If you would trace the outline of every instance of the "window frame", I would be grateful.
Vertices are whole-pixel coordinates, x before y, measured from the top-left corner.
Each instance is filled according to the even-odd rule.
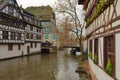
[[[115,54],[115,35],[112,35],[104,37],[104,68],[106,68],[108,59],[110,58],[111,62],[113,66],[113,74],[112,72],[113,76],[111,77],[115,77],[116,73],[115,75],[116,71],[115,73],[116,69],[115,68],[116,65]],[[108,49],[112,49],[113,50],[108,50]],[[111,39],[111,40],[110,41],[110,39]]]
[[[8,51],[12,51],[13,49],[13,44],[8,44]]]
[[[3,31],[2,34],[3,39],[6,39],[4,40],[9,39],[9,32],[7,31]]]
[[[98,62],[95,63],[99,64],[99,45],[98,42],[99,42],[98,38],[96,39],[94,39],[94,61],[96,56],[97,56],[98,60]]]
[[[18,44],[18,50],[21,50],[21,44]]]

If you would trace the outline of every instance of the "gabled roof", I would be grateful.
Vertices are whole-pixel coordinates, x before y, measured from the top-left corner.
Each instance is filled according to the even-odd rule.
[[[19,8],[23,11],[22,14],[26,15],[24,14],[29,14],[27,15],[25,16],[31,15],[28,17],[32,17],[33,19],[34,15],[25,10],[25,9],[21,7]]]
[[[34,14],[34,15],[38,15],[42,16],[47,15],[51,15],[53,12],[52,8],[49,6],[40,6],[36,7],[30,7],[26,8],[26,12],[27,11]]]
[[[23,19],[24,20],[25,20],[23,14],[24,12],[29,15],[34,16],[34,15],[28,12],[24,9],[19,7],[16,1],[17,0],[14,0],[17,5],[18,8],[21,15]],[[0,0],[0,12],[3,12],[1,10],[7,5],[9,4],[10,0]],[[35,19],[31,17],[33,19],[37,21],[39,21]],[[22,9],[23,13],[21,11]],[[11,16],[12,16],[12,15],[11,14]],[[39,26],[38,25],[38,27],[39,27]]]
[[[2,12],[2,9],[4,9],[6,5],[7,6],[9,4],[10,0],[0,0],[0,12]],[[16,0],[13,0],[16,3],[19,11],[21,15],[22,16],[20,9],[17,3],[17,1]],[[23,18],[23,17],[22,18]]]
[[[51,15],[55,14],[54,13],[53,9],[48,5],[49,6],[42,6],[34,7],[30,7],[26,8],[26,12],[27,11],[35,15],[36,19],[43,20],[50,20],[51,19]]]
[[[0,11],[8,4],[10,0],[0,0]]]

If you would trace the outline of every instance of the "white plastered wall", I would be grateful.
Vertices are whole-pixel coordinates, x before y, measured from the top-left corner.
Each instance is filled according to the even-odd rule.
[[[120,80],[120,33],[116,34],[115,38],[116,36],[115,40],[116,44],[115,43],[116,47],[115,45],[116,49],[116,78],[119,80]]]
[[[104,70],[104,68],[103,68],[103,51],[104,49],[103,48],[104,48],[103,46],[105,46],[103,45],[104,44],[104,38],[103,37],[98,38],[99,39],[98,45],[100,46],[98,47],[99,49],[98,50],[100,51],[98,53],[99,54],[99,66],[95,64],[94,61],[93,61],[94,60],[94,40],[92,40],[92,44],[93,44],[93,46],[92,46],[93,60],[92,60],[89,58],[89,64],[93,72],[94,76],[96,76],[97,80],[115,80],[108,75]],[[89,47],[89,44],[88,44],[88,47]],[[100,67],[102,67],[100,68]],[[102,68],[102,69],[101,69]]]
[[[27,47],[28,45],[30,49],[30,53],[39,52],[41,52],[41,43],[37,43],[37,47],[35,49],[35,43],[33,43],[33,48],[31,48],[31,46],[30,42],[26,42],[24,45],[23,52],[24,50],[24,55],[25,55],[29,54],[27,52]]]
[[[40,48],[41,44],[39,43],[37,43],[37,47],[35,47],[35,43],[33,43],[33,48],[30,48],[30,52],[32,53],[36,52],[40,52],[41,50],[41,46]]]
[[[100,65],[103,69],[103,63],[104,65],[103,60],[104,60],[103,57],[103,52],[104,48],[103,50],[104,46],[103,43],[104,45],[103,37],[100,37],[98,41],[98,46],[99,44],[98,49],[99,47],[98,51],[99,61],[99,67]]]
[[[13,50],[9,51],[8,50],[8,45],[7,44],[4,44],[0,45],[0,59],[2,59],[14,57],[21,56],[22,54],[22,46],[24,45],[21,45],[21,50],[18,50],[18,45],[17,44],[13,44]]]

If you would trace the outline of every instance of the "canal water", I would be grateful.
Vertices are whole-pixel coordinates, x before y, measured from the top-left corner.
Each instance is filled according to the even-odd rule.
[[[77,67],[80,62],[79,57],[77,56],[73,56],[69,55],[65,50],[63,51],[58,51],[58,53],[56,54],[40,54],[34,55],[27,57],[13,59],[4,61],[0,61],[0,80],[89,80],[85,77],[88,75],[84,74],[79,74],[75,72],[75,71]]]

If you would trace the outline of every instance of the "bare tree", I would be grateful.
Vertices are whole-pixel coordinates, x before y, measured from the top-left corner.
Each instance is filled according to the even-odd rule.
[[[60,43],[61,47],[62,46],[74,45],[76,41],[75,38],[75,36],[74,38],[72,34],[70,34],[70,30],[67,28],[70,28],[71,25],[69,25],[69,20],[67,16],[66,18],[62,20],[60,26],[60,30],[58,31]]]
[[[55,10],[59,13],[63,13],[68,16],[70,20],[69,23],[70,26],[66,26],[66,30],[67,29],[74,33],[75,34],[79,44],[79,46],[80,47],[82,54],[83,52],[82,40],[83,36],[82,37],[84,27],[81,23],[80,19],[79,18],[79,14],[78,16],[76,7],[77,3],[77,0],[59,0],[56,4],[56,9]]]

